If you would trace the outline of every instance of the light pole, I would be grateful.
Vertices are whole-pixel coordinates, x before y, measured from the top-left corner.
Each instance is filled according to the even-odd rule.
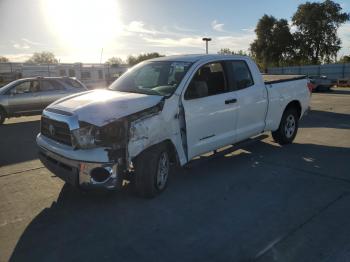
[[[211,38],[205,37],[201,39],[206,42],[206,54],[208,54],[208,42],[212,40]]]
[[[100,65],[102,63],[102,59],[103,51],[103,47],[101,50],[100,61]]]

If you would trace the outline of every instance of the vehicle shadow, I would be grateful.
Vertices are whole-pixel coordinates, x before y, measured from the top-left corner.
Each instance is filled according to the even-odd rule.
[[[169,189],[156,198],[149,200],[134,197],[128,189],[112,194],[82,193],[67,185],[63,187],[56,202],[36,216],[23,232],[12,254],[10,261],[63,261],[67,260],[108,261],[203,261],[207,260],[226,261],[239,261],[252,258],[273,239],[283,234],[312,214],[328,194],[327,190],[332,191],[331,176],[341,179],[346,176],[348,168],[344,164],[350,155],[349,149],[309,144],[294,144],[283,147],[262,141],[244,145],[241,149],[233,148],[225,150],[213,156],[200,158],[188,170],[178,169],[172,178]],[[316,198],[309,197],[313,194],[321,194]],[[327,161],[331,155],[333,161]],[[338,194],[338,189],[331,193]],[[257,227],[257,220],[262,227]]]
[[[349,129],[350,127],[350,114],[345,114],[326,111],[314,110],[312,110],[308,112],[308,113],[300,122],[300,128],[305,128],[324,127],[328,128]]]
[[[8,165],[27,161],[32,160],[37,158],[37,153],[35,139],[37,135],[40,131],[40,120],[34,120],[36,121],[24,122],[19,122],[15,123],[7,124],[0,126],[0,166]]]
[[[346,90],[342,90],[336,89],[338,90],[331,89],[330,92],[326,92],[328,93],[335,94],[350,95],[350,89]]]

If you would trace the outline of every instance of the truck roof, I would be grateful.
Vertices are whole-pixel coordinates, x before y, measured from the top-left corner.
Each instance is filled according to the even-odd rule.
[[[175,61],[182,62],[196,62],[200,60],[217,59],[219,60],[223,58],[236,58],[234,59],[241,58],[246,58],[246,56],[236,55],[228,55],[210,54],[190,54],[186,55],[178,55],[168,56],[151,59],[148,61],[172,61],[177,62]]]

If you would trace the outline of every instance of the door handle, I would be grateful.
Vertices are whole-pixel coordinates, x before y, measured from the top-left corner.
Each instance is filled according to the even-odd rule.
[[[225,100],[225,104],[227,104],[236,103],[237,101],[237,99],[236,98],[232,98],[234,99]]]

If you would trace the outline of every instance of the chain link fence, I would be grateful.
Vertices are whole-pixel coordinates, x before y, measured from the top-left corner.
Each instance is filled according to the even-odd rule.
[[[103,87],[107,86],[127,70],[128,66],[124,65],[116,66],[112,66],[108,64],[87,64],[79,63],[67,64],[69,63],[61,64],[39,64],[17,63],[0,63],[0,87],[14,80],[21,78],[42,76],[40,77],[56,77],[60,76],[75,77],[81,81],[90,88]]]
[[[340,64],[329,64],[317,65],[295,66],[270,68],[268,68],[268,74],[293,74],[313,76],[321,76],[323,75],[328,77],[326,78],[337,80],[339,86],[346,85],[350,86],[350,63],[344,63]]]

